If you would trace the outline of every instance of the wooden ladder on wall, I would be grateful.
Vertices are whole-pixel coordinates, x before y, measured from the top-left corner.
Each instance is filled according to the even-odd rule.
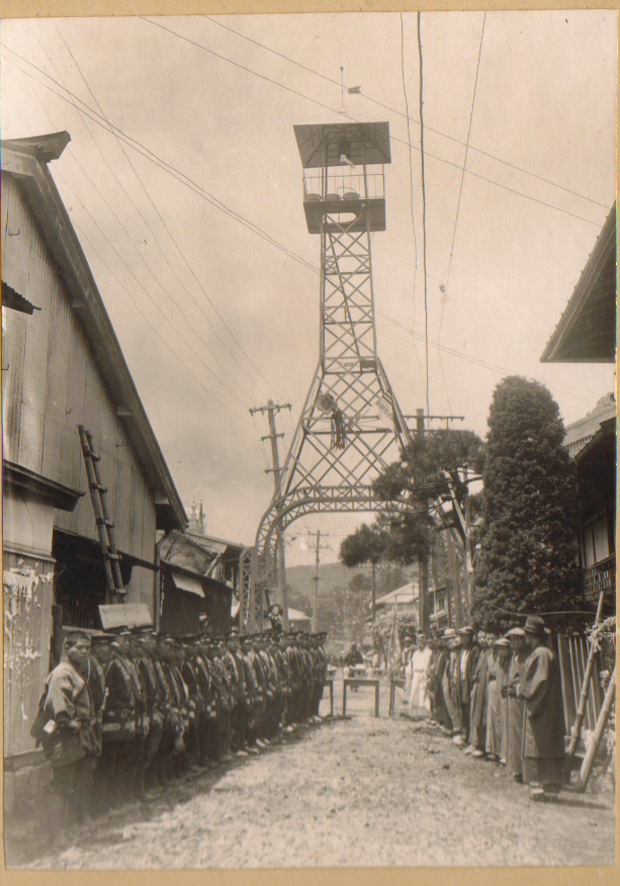
[[[93,449],[92,435],[80,424],[78,427],[88,480],[90,495],[93,507],[101,549],[103,556],[108,591],[116,597],[126,595],[120,568],[120,557],[115,546],[114,533],[114,524],[111,519],[106,500],[107,488],[102,484],[99,471],[100,456]]]

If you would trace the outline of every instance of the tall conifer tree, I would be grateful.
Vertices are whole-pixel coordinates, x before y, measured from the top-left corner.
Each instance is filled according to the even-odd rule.
[[[525,614],[561,612],[582,608],[577,552],[578,498],[576,468],[562,444],[565,433],[558,406],[547,389],[538,382],[514,376],[504,379],[495,389],[488,419],[483,509],[485,525],[477,559],[473,615],[483,627],[505,628],[516,623],[510,613]],[[555,628],[572,619],[555,617],[551,620]]]

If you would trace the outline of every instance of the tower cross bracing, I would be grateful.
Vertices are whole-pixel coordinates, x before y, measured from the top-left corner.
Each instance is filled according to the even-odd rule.
[[[372,491],[371,482],[391,462],[397,459],[403,446],[412,438],[377,352],[371,254],[371,232],[385,230],[384,164],[390,162],[388,123],[297,126],[295,132],[304,168],[304,208],[309,232],[320,235],[320,337],[319,360],[282,469],[280,485],[258,527],[255,546],[245,550],[242,556],[242,589],[240,629],[250,631],[261,628],[267,593],[276,583],[276,535],[301,516],[318,513],[365,512],[397,507],[380,501]]]

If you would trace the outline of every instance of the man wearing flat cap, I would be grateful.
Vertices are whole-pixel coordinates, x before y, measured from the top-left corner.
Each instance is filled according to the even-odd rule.
[[[524,628],[527,643],[531,651],[525,666],[524,672],[516,691],[517,697],[525,700],[525,711],[523,741],[523,780],[532,786],[531,799],[539,800],[556,795],[561,789],[564,752],[564,730],[560,675],[556,657],[546,645],[546,631],[542,618],[532,616],[527,618]]]

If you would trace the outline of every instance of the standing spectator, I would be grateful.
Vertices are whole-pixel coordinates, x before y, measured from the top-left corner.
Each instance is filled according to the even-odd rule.
[[[430,713],[430,703],[427,688],[427,679],[426,674],[432,652],[427,646],[425,633],[418,632],[418,647],[412,655],[410,664],[411,670],[411,682],[409,698],[409,706],[411,714],[415,717],[428,717]]]
[[[456,738],[460,735],[462,726],[460,698],[460,669],[461,639],[454,629],[448,627],[444,632],[444,638],[447,642],[449,654],[442,682],[444,699],[450,721],[450,734]]]
[[[65,637],[61,660],[48,676],[39,706],[39,712],[30,733],[42,744],[45,756],[52,764],[52,780],[46,806],[48,828],[52,842],[56,840],[72,813],[80,822],[85,812],[86,796],[92,781],[92,776],[101,747],[95,713],[88,688],[88,671],[91,643],[88,635],[81,632],[74,632]]]
[[[431,723],[439,725],[445,731],[449,728],[450,722],[444,699],[442,683],[449,655],[446,638],[440,636],[436,636],[431,639],[430,645],[433,650],[428,670],[428,684],[431,706]]]
[[[470,707],[470,719],[469,746],[465,749],[465,753],[469,753],[476,758],[482,758],[485,754],[488,689],[488,670],[492,657],[492,650],[491,645],[497,637],[493,634],[480,631],[478,635],[478,644],[480,651],[473,673]]]
[[[499,720],[497,729],[500,741],[499,763],[506,766],[508,750],[508,700],[507,691],[509,680],[510,659],[512,655],[509,642],[506,638],[501,638],[494,643],[498,650],[498,683],[499,691],[498,708]]]
[[[473,682],[473,673],[479,653],[479,647],[474,643],[475,629],[470,626],[462,627],[458,632],[461,637],[461,646],[459,662],[459,695],[461,718],[461,730],[454,738],[455,743],[462,747],[466,746],[469,733],[471,693]]]
[[[555,655],[546,645],[546,631],[542,618],[532,616],[527,618],[524,628],[527,643],[531,651],[525,666],[525,670],[517,689],[517,697],[525,700],[525,711],[523,741],[523,779],[532,787],[531,796],[533,800],[542,800],[549,796],[555,796],[561,790],[564,753],[564,727],[559,667]]]
[[[500,710],[501,694],[501,668],[499,660],[500,650],[495,641],[492,646],[492,653],[488,665],[487,715],[485,749],[487,758],[495,762],[499,762],[501,751],[501,714]]]
[[[529,655],[525,632],[521,628],[515,627],[507,632],[506,637],[509,640],[512,652],[512,658],[510,666],[508,684],[506,688],[506,694],[508,698],[508,743],[507,764],[508,770],[517,782],[523,782],[523,762],[522,755],[523,727],[525,703],[524,699],[517,697],[516,691],[524,672],[526,662]]]

